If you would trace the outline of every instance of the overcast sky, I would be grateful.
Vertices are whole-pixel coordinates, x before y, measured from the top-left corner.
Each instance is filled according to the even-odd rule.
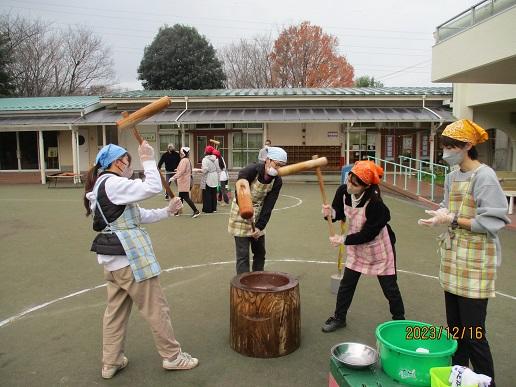
[[[56,28],[65,28],[69,25],[83,25],[91,27],[112,50],[115,63],[116,79],[120,86],[130,89],[142,88],[137,78],[137,69],[142,58],[144,47],[151,43],[160,26],[179,23],[195,27],[217,50],[242,38],[251,38],[257,35],[269,34],[275,39],[283,28],[306,20],[321,27],[323,31],[337,37],[339,41],[339,52],[344,55],[355,69],[355,76],[370,75],[383,82],[387,86],[448,86],[448,84],[432,84],[430,80],[431,64],[431,48],[434,42],[432,34],[437,26],[475,4],[479,0],[382,0],[335,1],[325,0],[150,0],[143,1],[127,0],[0,0],[0,12],[53,21]]]

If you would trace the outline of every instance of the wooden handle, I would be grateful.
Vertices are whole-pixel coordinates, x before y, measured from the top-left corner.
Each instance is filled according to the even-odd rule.
[[[130,114],[125,115],[124,117],[116,122],[118,129],[122,130],[131,127],[133,127],[140,122],[152,116],[161,111],[169,106],[171,102],[171,97],[165,96],[145,106]]]
[[[316,174],[318,179],[319,187],[322,199],[323,205],[327,205],[327,199],[325,191],[324,183],[322,174],[319,166],[318,166],[314,169],[316,169]],[[328,223],[329,231],[329,235],[334,237],[335,233],[335,232],[331,216],[330,216],[326,218]],[[314,155],[311,160],[319,160],[318,155]]]
[[[254,214],[254,209],[252,203],[251,193],[250,191],[249,182],[245,179],[239,179],[235,184],[240,216],[244,219],[251,219]]]
[[[326,157],[319,158],[301,162],[294,164],[285,166],[278,169],[278,176],[284,176],[308,170],[327,165],[328,161]]]
[[[173,192],[161,171],[161,170],[158,169],[158,173],[159,172],[162,185],[167,194],[170,198],[174,198],[175,196]],[[141,145],[144,140],[143,139],[137,129],[136,126],[132,126],[132,128],[133,134],[136,139],[140,145]],[[124,118],[122,119],[129,117],[129,113],[127,112],[122,112],[121,114]]]

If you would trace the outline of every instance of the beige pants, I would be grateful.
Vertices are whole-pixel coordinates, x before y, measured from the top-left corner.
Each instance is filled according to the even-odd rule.
[[[134,302],[140,312],[150,325],[156,347],[162,358],[172,359],[176,357],[180,351],[180,344],[176,341],[170,318],[170,309],[157,276],[140,282],[135,281],[131,268],[127,267],[111,272],[104,270],[104,275],[107,282],[107,305],[103,319],[103,365],[120,365],[123,360],[127,327],[133,303]]]

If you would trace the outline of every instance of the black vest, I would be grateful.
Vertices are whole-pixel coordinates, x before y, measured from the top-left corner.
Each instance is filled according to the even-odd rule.
[[[99,205],[102,210],[108,222],[112,222],[122,215],[125,209],[126,205],[117,205],[111,202],[108,197],[105,190],[105,183],[109,176],[100,183],[97,193],[97,206],[95,209],[93,220],[93,229],[98,232],[102,231],[107,225],[99,211]],[[98,254],[109,255],[126,255],[125,251],[119,239],[115,233],[99,233],[94,240],[90,250]]]

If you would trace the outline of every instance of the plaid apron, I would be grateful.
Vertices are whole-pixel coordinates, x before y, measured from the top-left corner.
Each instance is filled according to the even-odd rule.
[[[263,204],[263,202],[266,196],[272,189],[274,180],[267,184],[261,183],[256,178],[250,187],[251,194],[254,212],[253,218],[248,220],[242,218],[239,213],[239,207],[236,201],[236,197],[233,199],[230,214],[228,226],[228,232],[234,236],[239,237],[249,237],[252,233],[252,229],[251,220],[253,224],[257,218],[258,220]]]
[[[348,268],[364,274],[373,275],[391,275],[395,274],[394,254],[386,225],[384,226],[378,235],[372,241],[357,245],[346,245],[346,249],[347,255],[345,265]],[[366,221],[366,208],[369,203],[369,201],[362,207],[358,207],[354,208],[344,204],[344,209],[348,225],[348,234],[358,233],[362,228]]]
[[[126,205],[125,209],[121,216],[111,223],[108,223],[100,206],[97,207],[107,226],[101,233],[115,233],[120,241],[128,258],[135,280],[138,282],[154,277],[160,274],[161,268],[155,256],[149,235],[144,229],[140,227],[141,220],[139,208],[137,204],[132,203]],[[102,179],[100,177],[96,184],[95,194],[97,195],[99,186],[101,182],[107,180],[107,178]]]
[[[441,257],[440,270],[440,282],[444,290],[453,294],[469,298],[482,299],[495,296],[496,262],[496,247],[494,241],[486,236],[487,234],[474,232],[460,228],[453,230],[449,227],[447,232],[443,233],[439,238],[439,252]],[[476,173],[481,166],[474,172],[468,181],[460,182],[453,181],[450,186],[449,199],[449,212],[456,213],[462,218],[473,219],[476,215],[476,205],[470,187]]]

